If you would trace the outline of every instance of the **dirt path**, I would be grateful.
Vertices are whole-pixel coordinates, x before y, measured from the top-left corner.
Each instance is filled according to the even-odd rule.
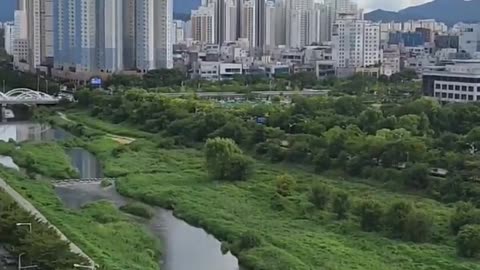
[[[106,136],[111,139],[121,144],[125,145],[133,143],[136,139],[134,138],[123,136],[121,136],[109,133],[106,133]],[[77,123],[77,122],[70,119],[63,113],[62,112],[58,112],[58,115],[64,120],[71,123]]]

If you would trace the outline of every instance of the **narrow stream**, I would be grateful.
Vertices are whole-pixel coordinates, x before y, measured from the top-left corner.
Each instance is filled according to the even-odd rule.
[[[202,229],[194,227],[175,217],[172,212],[155,206],[155,216],[150,220],[142,223],[157,237],[162,241],[163,247],[162,270],[236,270],[240,269],[237,258],[230,253],[222,254],[221,249],[221,242],[211,235],[207,233]],[[67,208],[78,209],[89,203],[101,200],[109,200],[118,207],[125,204],[130,200],[117,193],[114,187],[103,188],[97,183],[77,183],[64,186],[59,186],[55,189],[57,194]],[[51,128],[47,126],[34,123],[12,124],[0,125],[0,140],[7,141],[11,139],[19,142],[32,140],[37,141],[61,140],[72,136],[63,130]],[[76,148],[68,151],[73,167],[77,169],[81,178],[100,178],[104,176],[101,165],[94,155],[84,149]],[[10,157],[0,156],[0,164],[10,168],[19,169]]]

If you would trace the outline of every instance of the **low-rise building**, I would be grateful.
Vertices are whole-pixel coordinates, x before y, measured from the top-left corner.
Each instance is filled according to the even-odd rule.
[[[433,97],[444,102],[471,102],[480,101],[480,60],[456,60],[451,64],[443,66],[436,66],[426,67],[423,72],[423,92],[425,96]]]

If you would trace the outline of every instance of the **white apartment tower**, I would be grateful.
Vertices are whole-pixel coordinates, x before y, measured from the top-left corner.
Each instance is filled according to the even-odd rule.
[[[5,50],[8,55],[13,55],[14,43],[14,41],[16,37],[15,26],[14,22],[6,22],[4,25],[4,46]]]
[[[316,3],[313,10],[310,13],[310,29],[308,42],[309,44],[316,43],[322,43],[328,41],[330,41],[331,37],[331,26],[330,21],[331,11],[331,7],[328,5]]]
[[[256,15],[255,10],[255,2],[252,0],[247,0],[243,3],[241,13],[241,37],[247,39],[249,42],[251,48],[255,47],[256,43],[256,36],[257,38],[256,32],[257,28],[255,16]]]
[[[277,31],[276,22],[276,16],[277,12],[275,4],[273,1],[269,1],[266,3],[265,26],[266,24],[265,39],[265,45],[267,50],[269,50],[273,49],[277,46],[276,29]]]
[[[347,68],[368,67],[378,64],[381,60],[380,37],[380,24],[357,19],[356,15],[353,14],[349,15],[340,15],[334,25],[332,41],[333,41],[333,57],[338,68]]]
[[[286,4],[285,0],[276,0],[275,3],[275,36],[276,42],[274,43],[278,46],[279,45],[285,45],[286,43]]]
[[[222,41],[236,41],[240,33],[239,32],[239,22],[240,18],[239,17],[240,5],[238,0],[226,0],[225,5],[225,24],[224,31],[225,29],[224,40]]]
[[[308,45],[310,29],[310,13],[313,9],[314,5],[314,0],[286,0],[286,45],[289,47],[295,47],[299,48]]]
[[[206,44],[211,44],[215,42],[216,38],[216,30],[215,22],[216,24],[215,14],[215,5],[211,3],[205,6],[201,6],[196,10],[192,10],[191,14],[192,30],[192,40],[199,42]]]

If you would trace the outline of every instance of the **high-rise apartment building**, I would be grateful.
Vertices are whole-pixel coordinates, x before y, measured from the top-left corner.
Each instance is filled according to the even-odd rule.
[[[315,3],[314,8],[310,13],[310,18],[309,16],[310,22],[308,44],[317,43],[322,43],[328,41],[330,41],[331,37],[331,27],[330,22],[331,10],[331,6],[319,3]]]
[[[184,42],[185,40],[185,22],[180,20],[175,20],[173,21],[172,32],[172,40],[173,44],[179,44]]]
[[[286,0],[286,45],[289,47],[294,47],[299,48],[308,45],[309,40],[310,28],[310,14],[313,9],[314,5],[314,0]]]
[[[276,9],[275,2],[271,1],[267,1],[269,2],[266,2],[265,23],[266,27],[265,34],[265,45],[267,50],[269,50],[275,48],[277,44],[276,33],[277,28],[276,27],[276,21],[277,11]]]
[[[212,3],[210,3],[205,6],[201,6],[196,10],[191,11],[192,33],[192,40],[207,44],[215,43],[216,39],[216,34],[218,33],[216,30],[216,24],[217,20],[215,18],[215,5]]]
[[[257,35],[256,33],[257,29],[256,25],[255,0],[245,0],[243,3],[241,13],[241,37],[247,39],[251,48],[255,47],[257,43],[256,39]]]
[[[258,48],[257,53],[262,54],[265,45],[266,31],[266,0],[255,0],[255,34],[255,39],[254,46],[257,50]]]
[[[225,32],[223,41],[233,41],[237,40],[240,34],[239,28],[240,22],[240,1],[236,0],[226,0],[225,5],[225,19],[224,23],[225,25],[224,30]]]
[[[380,37],[380,24],[358,19],[356,14],[345,14],[339,16],[335,22],[332,40],[333,42],[333,57],[336,62],[337,67],[342,68],[347,68],[368,67],[378,64],[381,60]]]
[[[8,22],[4,23],[4,46],[5,52],[9,55],[13,55],[14,46],[14,42],[16,34],[15,30],[15,26],[14,22]]]
[[[137,69],[145,72],[152,69],[165,68],[173,68],[172,41],[171,29],[173,17],[173,4],[172,0],[137,0],[136,3],[136,52],[136,65]]]
[[[139,70],[145,72],[152,69],[163,68],[169,68],[173,67],[172,44],[172,17],[173,11],[172,0],[55,0],[53,10],[55,25],[54,30],[55,36],[54,40],[55,54],[54,60],[56,69],[77,72],[95,72],[112,73],[124,70]]]

